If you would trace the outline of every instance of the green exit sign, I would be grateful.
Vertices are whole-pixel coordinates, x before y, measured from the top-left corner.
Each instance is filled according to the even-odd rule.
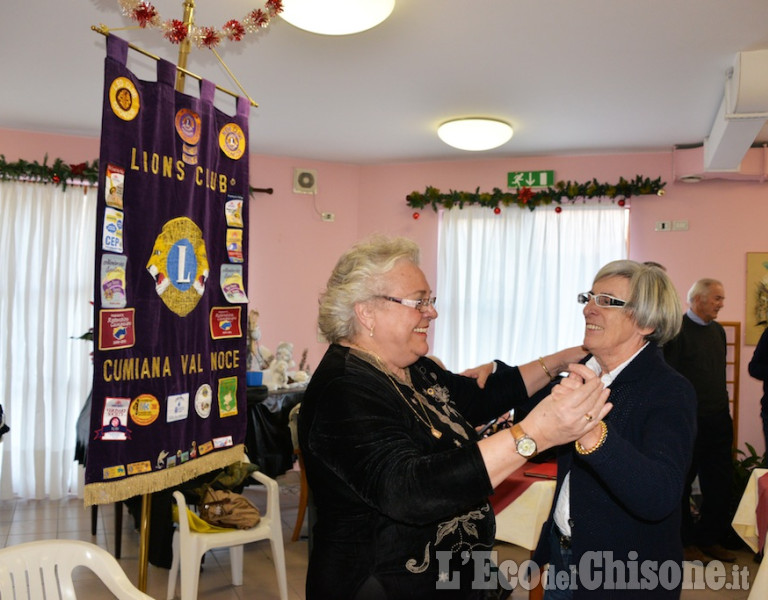
[[[546,187],[554,185],[554,170],[543,170],[541,171],[508,172],[508,187],[512,188],[529,187]]]

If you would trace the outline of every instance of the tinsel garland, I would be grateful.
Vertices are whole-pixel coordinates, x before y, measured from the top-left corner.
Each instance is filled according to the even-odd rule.
[[[0,154],[0,181],[23,181],[48,184],[61,185],[64,190],[71,184],[82,184],[97,185],[99,176],[98,159],[91,162],[85,162],[77,164],[69,164],[60,159],[56,159],[52,165],[48,165],[48,157],[46,153],[42,165],[37,161],[28,161],[21,159],[15,162],[7,162],[4,155]],[[249,192],[251,196],[257,193],[272,193],[272,188],[256,188],[249,185]]]
[[[263,10],[259,8],[251,11],[240,20],[230,19],[219,29],[209,26],[188,25],[177,19],[171,19],[163,20],[158,11],[151,3],[144,0],[118,0],[123,14],[135,20],[141,28],[156,28],[161,30],[165,38],[174,44],[179,44],[188,38],[199,48],[215,48],[225,39],[236,42],[241,40],[249,33],[255,33],[267,28],[270,24],[272,18],[283,12],[282,0],[267,0]]]
[[[492,192],[480,192],[479,188],[474,192],[451,191],[444,193],[432,186],[427,187],[424,193],[415,191],[407,196],[406,202],[409,207],[416,209],[422,209],[430,204],[434,212],[440,207],[447,209],[476,205],[496,209],[513,205],[532,210],[539,206],[555,203],[560,205],[565,201],[574,202],[579,199],[606,198],[613,200],[618,199],[622,205],[625,200],[634,196],[655,194],[659,196],[663,195],[666,182],[662,182],[660,177],[654,180],[637,175],[631,182],[622,177],[616,184],[600,183],[595,179],[586,183],[558,181],[554,186],[534,190],[527,187],[522,187],[512,192],[505,192],[495,187]]]

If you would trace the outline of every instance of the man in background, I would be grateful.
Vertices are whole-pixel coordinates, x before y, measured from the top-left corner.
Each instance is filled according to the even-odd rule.
[[[688,293],[689,308],[684,316],[680,334],[663,348],[667,362],[689,380],[696,390],[698,404],[697,419],[697,433],[692,462],[682,499],[682,535],[686,560],[700,560],[706,563],[710,558],[731,563],[737,558],[721,544],[729,534],[732,512],[733,464],[732,460],[733,428],[726,382],[726,336],[724,328],[715,321],[725,299],[724,287],[719,280],[705,278],[695,282]],[[691,490],[693,482],[698,475],[701,494],[698,522],[694,518],[691,509]]]

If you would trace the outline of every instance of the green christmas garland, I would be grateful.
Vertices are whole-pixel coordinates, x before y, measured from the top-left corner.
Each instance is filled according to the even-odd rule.
[[[27,181],[48,184],[61,185],[63,189],[74,183],[97,185],[99,175],[98,160],[76,164],[69,164],[60,159],[56,159],[52,165],[48,165],[48,157],[46,153],[42,165],[37,161],[28,161],[21,159],[13,163],[7,162],[4,155],[0,154],[0,181]],[[273,194],[273,188],[257,188],[249,186],[249,194],[262,193]]]
[[[613,200],[618,199],[623,206],[623,201],[634,196],[655,194],[660,196],[664,194],[665,183],[659,178],[652,180],[638,175],[631,181],[621,178],[617,184],[601,183],[594,179],[588,183],[568,182],[559,181],[553,186],[534,190],[527,187],[522,187],[512,192],[505,192],[495,187],[492,192],[480,192],[479,188],[474,192],[451,191],[447,193],[441,193],[439,189],[430,186],[422,193],[414,191],[406,197],[407,205],[415,209],[421,209],[430,205],[435,212],[439,207],[450,209],[476,205],[496,209],[513,205],[533,210],[540,205],[561,204],[565,201],[573,202],[578,199],[607,198]]]
[[[60,185],[66,190],[67,185],[76,182],[98,184],[98,160],[89,163],[71,164],[66,163],[61,159],[56,159],[52,165],[48,166],[48,158],[47,153],[41,165],[37,160],[32,162],[21,160],[11,163],[7,162],[4,155],[0,155],[0,180],[22,180],[41,183]]]
[[[558,181],[553,187],[535,189],[523,187],[513,192],[505,192],[495,187],[492,192],[480,192],[479,188],[474,192],[451,191],[443,194],[438,189],[429,185],[423,194],[415,191],[407,196],[406,203],[412,208],[421,210],[429,204],[435,212],[440,207],[447,209],[475,205],[493,208],[514,205],[532,210],[541,205],[562,204],[564,200],[572,202],[578,199],[605,198],[622,200],[641,195],[663,195],[666,183],[659,178],[652,180],[638,175],[631,181],[621,178],[617,184],[600,183],[595,179],[587,183]],[[4,155],[0,155],[0,180],[21,180],[58,185],[64,189],[73,182],[97,184],[99,175],[98,160],[71,165],[58,158],[49,166],[47,153],[42,164],[37,161],[19,160],[13,163],[6,160]],[[249,186],[251,195],[258,192],[273,193],[271,188],[256,188]]]

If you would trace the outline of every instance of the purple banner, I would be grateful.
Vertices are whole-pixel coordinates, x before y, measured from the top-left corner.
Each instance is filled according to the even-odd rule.
[[[102,124],[94,297],[94,373],[90,436],[87,450],[85,505],[108,503],[174,486],[196,476],[243,459],[246,422],[247,236],[249,182],[247,149],[249,102],[238,97],[235,117],[213,107],[215,85],[202,80],[199,98],[175,91],[176,66],[164,60],[157,61],[157,82],[140,81],[126,67],[128,43],[110,34],[107,38]]]

